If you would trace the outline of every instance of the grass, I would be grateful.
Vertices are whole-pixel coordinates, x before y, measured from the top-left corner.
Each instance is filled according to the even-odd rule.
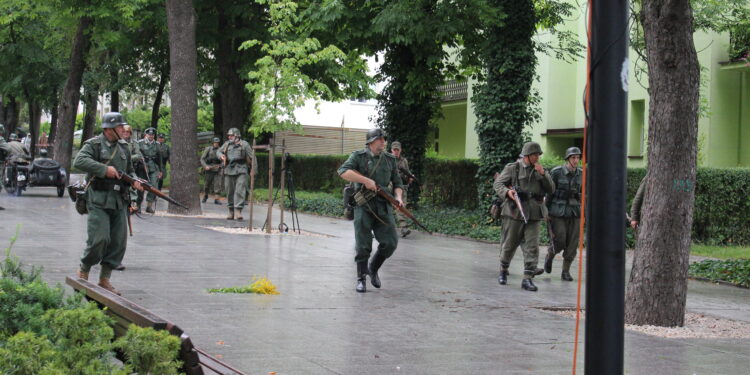
[[[693,244],[691,248],[691,255],[695,255],[720,259],[750,259],[750,247],[720,246],[714,246]]]

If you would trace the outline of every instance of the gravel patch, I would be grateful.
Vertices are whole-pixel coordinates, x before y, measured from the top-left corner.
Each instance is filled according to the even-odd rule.
[[[283,236],[303,236],[323,238],[330,238],[334,236],[318,233],[305,231],[303,230],[299,233],[290,231],[288,232],[281,232],[277,229],[273,229],[270,234],[260,228],[254,228],[250,231],[245,227],[233,227],[211,226],[202,226],[200,227],[224,233],[247,235],[260,235]]]
[[[629,330],[657,337],[681,339],[684,338],[734,338],[745,339],[750,338],[750,323],[714,317],[703,314],[686,312],[685,317],[685,325],[682,327],[677,327],[641,326],[626,324],[625,328]],[[576,313],[575,309],[566,309],[555,308],[543,310],[562,316],[575,319]],[[585,319],[585,312],[581,310],[581,319]]]

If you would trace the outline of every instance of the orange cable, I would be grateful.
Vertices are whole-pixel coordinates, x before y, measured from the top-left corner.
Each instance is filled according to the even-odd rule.
[[[591,71],[591,45],[592,11],[592,0],[588,0],[587,48],[586,91],[585,96],[584,113],[585,119],[583,133],[582,170],[581,203],[580,209],[579,240],[578,246],[579,258],[577,293],[575,334],[572,371],[572,375],[576,375],[577,360],[581,305],[581,292],[583,269],[583,253],[585,218],[586,191],[587,171],[587,132],[589,123],[590,85]]]

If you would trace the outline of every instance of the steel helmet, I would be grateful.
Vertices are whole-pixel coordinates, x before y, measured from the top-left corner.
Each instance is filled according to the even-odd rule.
[[[118,112],[111,112],[103,114],[102,127],[103,129],[110,128],[114,128],[118,126],[126,124],[124,120],[122,115]]]
[[[212,140],[212,143],[219,143],[221,142],[220,138],[216,137],[215,136]]]
[[[383,130],[379,128],[375,128],[368,131],[366,137],[366,145],[370,144],[370,143],[379,138],[386,138],[386,134]]]
[[[227,133],[228,137],[230,135],[236,136],[240,136],[240,131],[236,128],[230,128]]]
[[[582,154],[580,149],[577,147],[571,147],[566,150],[565,158],[563,159],[567,160],[570,157],[574,155],[578,155],[579,156]]]
[[[540,145],[536,142],[528,142],[523,145],[521,156],[528,156],[534,154],[539,154],[541,155],[543,153]]]

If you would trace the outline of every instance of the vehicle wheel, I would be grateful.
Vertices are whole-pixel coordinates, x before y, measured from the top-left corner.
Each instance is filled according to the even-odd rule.
[[[58,186],[57,189],[57,195],[58,197],[62,197],[64,196],[65,188],[64,186]]]

